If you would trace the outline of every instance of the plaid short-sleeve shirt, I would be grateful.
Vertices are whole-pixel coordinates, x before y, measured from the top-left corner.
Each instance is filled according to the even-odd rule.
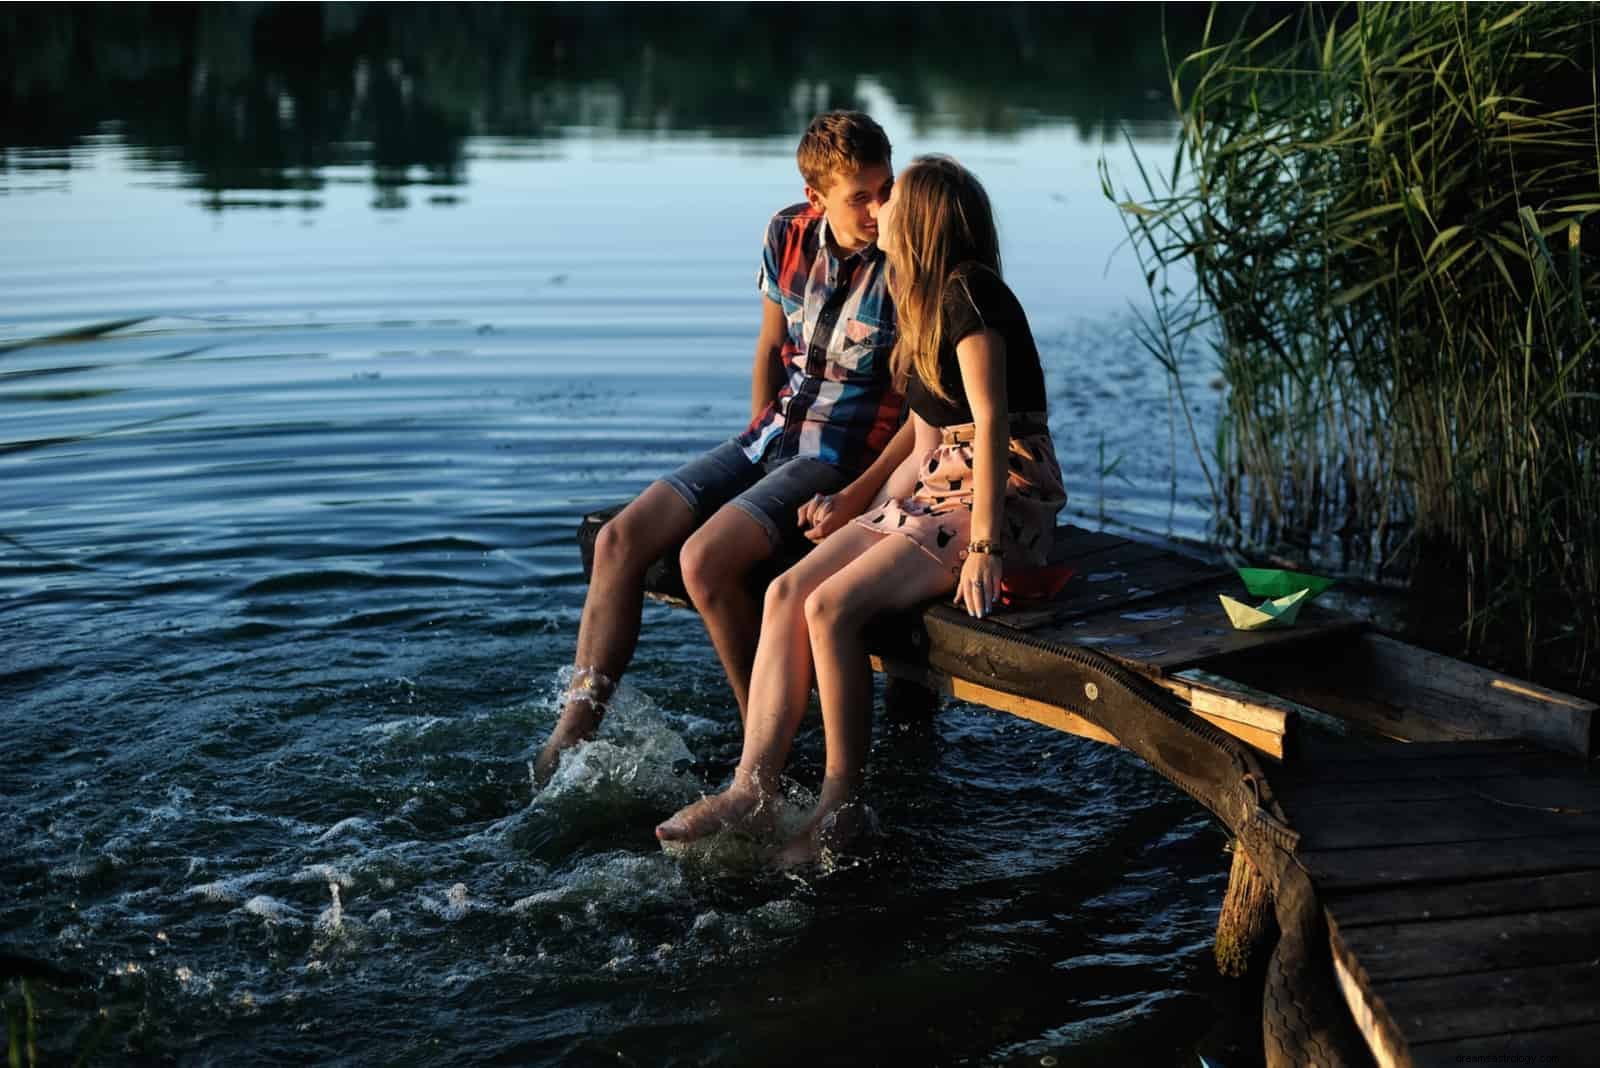
[[[827,225],[824,215],[803,203],[779,211],[769,223],[758,284],[766,297],[781,305],[788,322],[788,334],[781,353],[787,380],[776,397],[737,440],[752,461],[811,456],[854,474],[869,466],[890,440],[899,425],[903,398],[893,389],[889,363],[895,337],[893,305],[886,286],[887,264],[875,243],[845,257],[836,256],[826,239]]]

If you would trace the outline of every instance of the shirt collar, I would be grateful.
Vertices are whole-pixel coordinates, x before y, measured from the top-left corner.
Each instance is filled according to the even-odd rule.
[[[831,286],[835,285],[840,272],[845,264],[858,265],[870,265],[883,255],[876,241],[870,242],[851,253],[841,256],[835,250],[828,221],[825,214],[822,219],[820,232],[827,284]]]

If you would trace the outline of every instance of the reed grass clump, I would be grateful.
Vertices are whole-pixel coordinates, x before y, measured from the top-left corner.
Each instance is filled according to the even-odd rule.
[[[1141,170],[1142,192],[1117,194],[1153,298],[1140,338],[1183,388],[1183,372],[1204,356],[1217,360],[1229,392],[1216,439],[1201,447],[1223,539],[1259,547],[1288,545],[1384,573],[1442,554],[1463,574],[1465,646],[1512,640],[1529,670],[1559,649],[1565,669],[1592,679],[1600,650],[1600,490],[1595,443],[1600,423],[1600,280],[1594,252],[1600,245],[1600,129],[1596,111],[1600,10],[1588,4],[1366,4],[1337,8],[1313,5],[1265,29],[1214,38],[1168,67],[1182,133],[1168,172]]]

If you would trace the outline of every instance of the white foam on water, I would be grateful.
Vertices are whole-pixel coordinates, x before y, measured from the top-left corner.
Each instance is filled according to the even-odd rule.
[[[315,927],[319,934],[330,937],[338,934],[344,926],[344,914],[340,894],[340,885],[336,882],[329,882],[328,886],[331,896],[331,904],[320,913],[315,922]]]
[[[440,896],[425,894],[420,895],[419,899],[421,906],[424,910],[449,922],[458,921],[479,906],[470,898],[467,886],[463,883],[456,883]]]
[[[377,734],[387,741],[398,737],[411,738],[419,738],[437,726],[448,721],[445,717],[429,715],[407,716],[358,728],[357,734]]]
[[[554,876],[555,885],[520,899],[511,905],[509,911],[517,915],[582,914],[591,919],[602,919],[608,915],[634,913],[662,902],[683,900],[685,894],[683,873],[665,856],[612,852],[583,859],[572,870]]]
[[[315,839],[313,844],[322,844],[340,837],[348,835],[358,837],[368,834],[373,831],[373,825],[370,820],[357,816],[352,816],[338,821]]]
[[[245,913],[259,917],[271,925],[280,925],[294,927],[301,926],[303,922],[298,911],[285,901],[263,894],[252,897],[243,903],[242,909]]]
[[[644,798],[671,803],[685,803],[699,793],[694,783],[677,769],[695,760],[683,737],[668,724],[667,718],[648,697],[622,682],[612,697],[608,712],[595,738],[564,751],[550,782],[535,794],[533,806],[542,807]],[[554,712],[572,671],[568,668],[557,674],[557,685],[548,699]]]
[[[250,887],[269,877],[265,873],[255,872],[244,875],[226,878],[193,886],[184,891],[184,896],[200,897],[207,901],[232,903],[242,900]]]
[[[318,863],[296,872],[291,878],[295,883],[316,882],[324,882],[335,884],[347,890],[353,887],[354,879],[348,872],[326,863]]]

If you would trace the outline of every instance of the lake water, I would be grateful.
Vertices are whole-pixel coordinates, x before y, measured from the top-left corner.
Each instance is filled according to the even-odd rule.
[[[976,54],[970,78],[934,57],[831,82],[788,79],[773,103],[750,89],[745,62],[667,34],[624,39],[611,68],[511,85],[451,81],[449,11],[387,21],[330,5],[310,82],[270,12],[174,14],[124,57],[115,26],[52,23],[74,42],[35,83],[13,70],[0,172],[0,698],[6,730],[0,790],[0,949],[77,972],[77,981],[35,985],[41,1046],[110,1063],[926,1064],[1196,1064],[1199,1047],[1248,1062],[1256,1041],[1248,996],[1215,978],[1209,947],[1228,868],[1223,834],[1197,806],[1127,755],[974,707],[951,703],[930,725],[879,720],[868,786],[883,832],[829,875],[772,877],[733,848],[679,861],[655,848],[653,822],[726,778],[739,752],[737,713],[695,616],[653,605],[617,711],[544,792],[533,792],[527,764],[552,723],[586,588],[573,535],[583,513],[616,501],[743,427],[758,299],[754,278],[766,218],[801,197],[792,146],[815,106],[852,102],[883,122],[902,164],[921,151],[953,152],[984,179],[998,208],[1007,272],[1040,342],[1074,522],[1203,538],[1208,511],[1188,443],[1170,430],[1167,380],[1134,341],[1128,310],[1145,292],[1097,173],[1099,159],[1131,183],[1125,124],[1143,154],[1169,154],[1157,84],[1113,101],[1095,92],[1150,29],[1118,23],[1095,38],[1097,67],[1056,70],[1049,56],[1086,49],[1046,13],[1018,14],[1034,53]],[[470,35],[485,51],[530,39],[535,55],[593,56],[611,15],[589,13],[580,27]],[[808,719],[792,769],[796,804],[820,779],[821,729]],[[45,77],[93,55],[96,93]],[[1064,83],[1011,104],[994,77]],[[1217,399],[1201,380],[1191,396],[1204,435]],[[206,21],[258,19],[245,46]]]

